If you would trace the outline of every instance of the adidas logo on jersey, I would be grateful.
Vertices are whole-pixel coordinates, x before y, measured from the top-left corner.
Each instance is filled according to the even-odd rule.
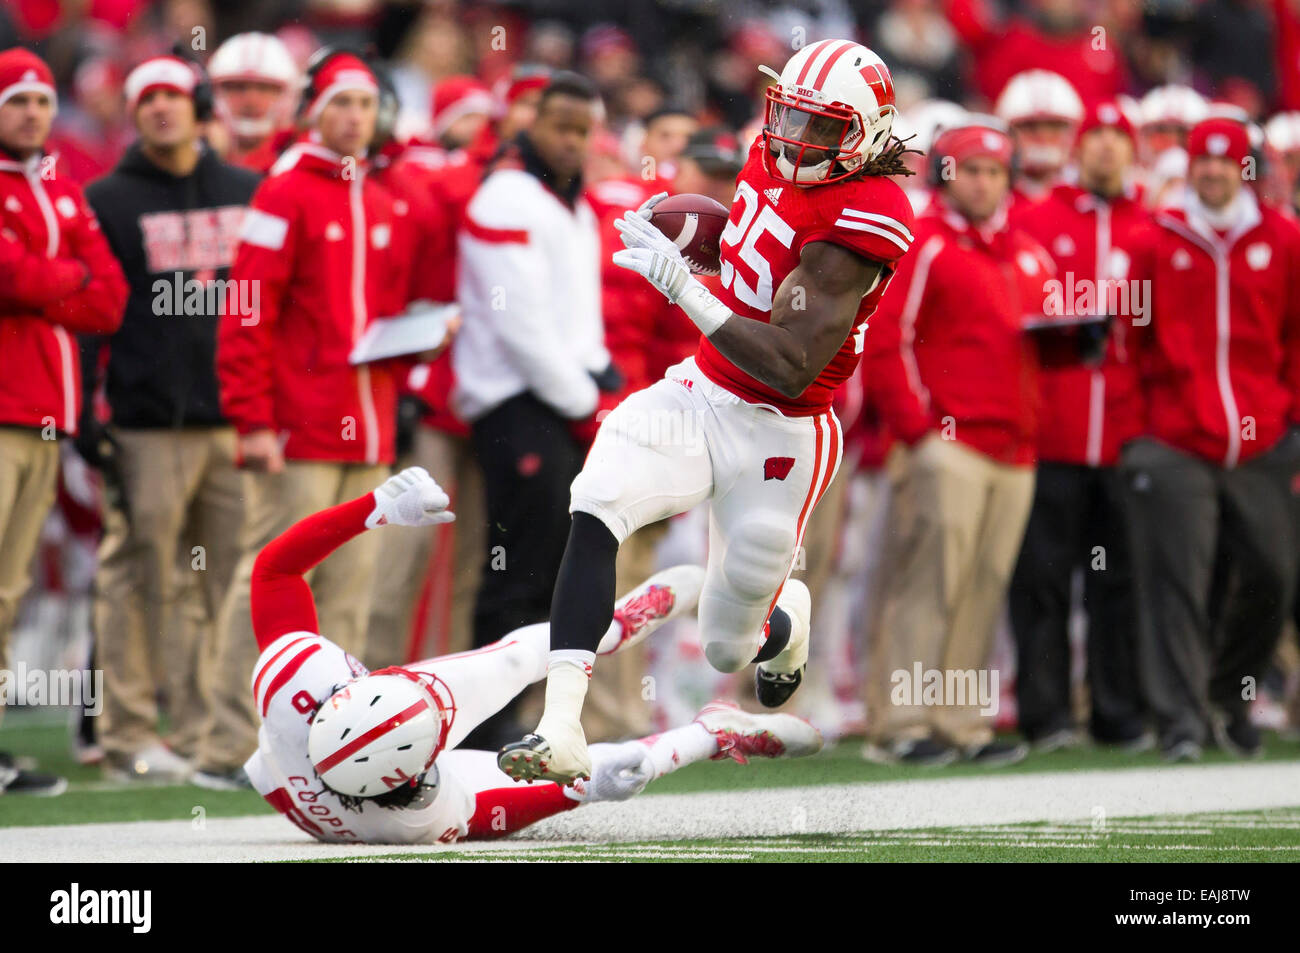
[[[775,207],[779,202],[779,200],[783,191],[783,187],[773,187],[765,190],[764,194],[770,203]]]

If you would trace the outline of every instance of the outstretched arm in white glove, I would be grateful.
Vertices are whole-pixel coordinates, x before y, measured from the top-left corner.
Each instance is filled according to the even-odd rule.
[[[407,468],[388,479],[373,492],[376,507],[366,520],[367,529],[390,524],[409,526],[429,526],[453,521],[456,517],[448,508],[451,500],[424,468],[416,466]]]
[[[267,648],[276,638],[288,633],[319,631],[314,599],[304,576],[344,543],[374,527],[391,523],[410,526],[428,526],[453,520],[448,498],[426,471],[415,466],[392,477],[372,492],[306,517],[267,544],[256,559],[252,573],[250,599],[254,631],[261,649]]]

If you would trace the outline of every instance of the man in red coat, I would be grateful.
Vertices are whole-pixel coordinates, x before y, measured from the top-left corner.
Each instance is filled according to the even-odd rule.
[[[1005,133],[985,126],[966,126],[941,134],[930,153],[938,191],[930,212],[917,220],[913,245],[883,297],[867,336],[868,375],[886,425],[902,442],[888,461],[892,496],[879,634],[870,663],[868,758],[943,765],[960,756],[991,767],[1023,759],[1026,748],[993,739],[998,687],[987,670],[994,631],[1032,502],[1037,435],[1037,354],[1024,328],[1025,316],[1043,313],[1043,288],[1055,270],[1049,256],[1032,238],[1007,223],[1012,145]],[[969,690],[940,700],[921,695],[921,684],[934,671],[960,677]]]
[[[28,570],[46,514],[55,498],[59,465],[58,436],[76,435],[82,398],[75,333],[111,334],[120,325],[127,294],[126,280],[78,186],[43,151],[58,104],[51,70],[37,55],[19,47],[0,52],[0,707],[11,689],[6,646],[20,600],[29,583]],[[0,793],[59,794],[66,786],[65,780],[18,769],[9,755],[0,752]]]
[[[1132,278],[1150,284],[1151,306],[1132,334],[1145,412],[1144,436],[1126,445],[1121,460],[1129,506],[1140,613],[1138,657],[1144,693],[1169,760],[1196,760],[1211,733],[1221,747],[1243,756],[1258,753],[1261,738],[1249,719],[1249,702],[1277,643],[1297,573],[1290,490],[1300,454],[1300,272],[1300,229],[1275,210],[1261,206],[1242,180],[1253,167],[1248,130],[1234,119],[1212,118],[1196,124],[1189,137],[1189,185],[1181,208],[1157,211],[1150,239],[1133,257]]]
[[[305,115],[311,131],[281,156],[250,202],[230,278],[257,288],[260,295],[251,315],[225,314],[218,333],[217,366],[222,411],[238,432],[238,454],[245,472],[245,516],[240,560],[218,624],[219,670],[246,671],[253,665],[248,594],[257,551],[295,522],[383,480],[395,458],[398,361],[350,365],[350,352],[372,320],[401,312],[409,297],[411,257],[405,206],[370,178],[368,151],[375,132],[379,91],[373,72],[353,54],[336,53],[321,63],[306,91]],[[312,579],[320,612],[349,652],[362,655],[378,550],[372,544],[354,540],[316,569]],[[214,690],[209,724],[199,748],[199,770],[210,785],[235,775],[256,745],[256,719],[244,687],[233,681]]]
[[[1136,618],[1118,464],[1121,445],[1142,431],[1137,371],[1125,333],[1143,301],[1116,295],[1108,289],[1125,277],[1131,254],[1151,221],[1129,180],[1134,168],[1135,133],[1117,104],[1104,103],[1090,110],[1082,125],[1075,153],[1079,172],[1078,185],[1057,185],[1043,202],[1022,215],[1017,223],[1053,255],[1065,305],[1066,319],[1083,303],[1084,315],[1111,315],[1110,334],[1095,327],[1089,362],[1044,367],[1040,375],[1040,423],[1035,498],[1010,594],[1011,615],[1017,644],[1017,707],[1021,731],[1036,747],[1047,750],[1078,743],[1071,699],[1071,653],[1068,630],[1074,572],[1082,570],[1084,582],[1082,609],[1088,620],[1087,667],[1092,713],[1088,729],[1095,741],[1134,747],[1150,746],[1151,738],[1143,730],[1135,664]],[[1112,314],[1110,303],[1130,313]]]

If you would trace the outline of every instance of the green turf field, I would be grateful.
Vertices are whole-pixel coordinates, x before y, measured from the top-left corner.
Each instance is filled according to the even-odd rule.
[[[746,861],[781,862],[1098,862],[1295,862],[1300,856],[1300,810],[1282,809],[1267,811],[1117,819],[1096,830],[1092,824],[1025,824],[878,832],[858,835],[812,835],[772,838],[671,841],[545,847],[473,853],[449,850],[419,854],[368,856],[365,861],[387,860],[453,862],[548,862],[573,861],[646,862]],[[352,858],[328,858],[332,861],[348,861]]]
[[[1295,806],[1242,812],[1230,811],[1042,823],[989,824],[990,817],[973,810],[970,826],[916,827],[905,830],[870,830],[840,834],[803,834],[797,826],[770,837],[656,839],[604,844],[598,836],[580,844],[517,839],[474,848],[377,850],[363,859],[513,861],[607,860],[622,861],[760,860],[765,861],[1075,861],[1098,862],[1171,861],[1293,861],[1300,858],[1300,794],[1297,790]],[[0,797],[0,828],[150,821],[188,821],[200,812],[208,819],[253,818],[274,813],[255,792],[213,792],[190,785],[144,786],[105,781],[98,769],[77,765],[68,751],[66,720],[55,711],[10,711],[0,729],[0,749],[36,759],[43,769],[63,773],[70,779],[70,791],[57,798]],[[994,771],[964,764],[937,769],[882,766],[861,760],[861,741],[852,739],[833,745],[817,757],[795,761],[756,761],[747,767],[728,762],[693,765],[655,783],[649,791],[657,794],[736,793],[749,805],[765,791],[799,788],[958,778],[1029,778],[1044,773],[1105,772],[1107,778],[1143,768],[1142,775],[1163,764],[1155,752],[1132,755],[1098,747],[1033,755],[1020,765]],[[1262,762],[1297,763],[1300,745],[1269,733]],[[1204,765],[1229,765],[1236,762],[1223,752],[1206,751]],[[354,859],[351,849],[321,850],[320,860]],[[910,812],[887,824],[908,823],[917,815]],[[853,831],[854,825],[821,829]],[[286,824],[286,839],[298,837]]]
[[[272,809],[254,792],[214,792],[191,786],[128,786],[103,780],[99,768],[79,766],[70,755],[65,719],[49,712],[20,712],[9,713],[0,727],[0,749],[37,759],[42,769],[63,774],[70,780],[69,792],[57,798],[13,798],[0,801],[0,827],[187,818],[199,803],[211,817],[272,813]],[[861,740],[850,739],[832,746],[814,758],[791,761],[756,761],[745,768],[730,762],[694,764],[654,783],[654,793],[738,790],[943,777],[988,776],[990,770],[960,763],[940,769],[878,765],[860,758]],[[998,775],[1064,770],[1149,768],[1162,764],[1157,752],[1130,755],[1103,748],[1084,748],[1031,756],[1020,764],[997,770]],[[1294,760],[1300,755],[1300,745],[1269,735],[1263,759]],[[1209,749],[1203,763],[1232,763],[1231,756]]]

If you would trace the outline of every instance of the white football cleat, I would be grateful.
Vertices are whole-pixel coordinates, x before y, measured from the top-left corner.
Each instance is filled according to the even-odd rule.
[[[605,635],[597,649],[597,655],[607,655],[636,645],[669,620],[692,611],[696,608],[704,584],[705,570],[700,566],[684,564],[658,571],[615,603],[613,619],[622,629]]]
[[[592,772],[592,761],[580,722],[544,714],[535,732],[529,734],[519,741],[503,746],[498,755],[498,767],[514,780],[541,780],[551,781],[567,786],[581,778],[590,781]]]
[[[776,604],[790,618],[791,632],[787,646],[772,659],[758,664],[755,673],[756,696],[763,707],[774,708],[786,703],[799,687],[808,658],[811,609],[811,596],[805,584],[798,579],[787,579]]]
[[[815,727],[801,718],[787,714],[751,714],[728,702],[715,700],[700,710],[694,720],[718,739],[719,749],[711,760],[730,758],[747,765],[749,757],[802,757],[818,753],[823,748],[823,738]]]

